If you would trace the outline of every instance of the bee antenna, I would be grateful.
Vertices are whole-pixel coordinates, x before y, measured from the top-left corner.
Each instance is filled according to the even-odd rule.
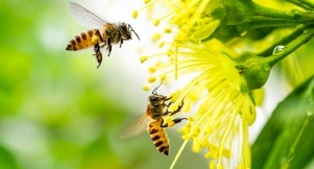
[[[132,32],[134,32],[134,33],[137,37],[139,41],[140,39],[138,35],[129,23],[128,25],[129,27]]]
[[[157,91],[162,84],[161,82],[157,87],[153,89],[152,94],[157,95]]]

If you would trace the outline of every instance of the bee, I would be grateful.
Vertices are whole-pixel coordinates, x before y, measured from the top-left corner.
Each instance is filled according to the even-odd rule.
[[[160,85],[152,91],[152,95],[149,96],[149,102],[146,108],[145,114],[136,121],[129,129],[130,130],[134,132],[134,134],[137,134],[140,127],[143,122],[147,119],[149,120],[148,124],[147,125],[147,130],[153,143],[158,151],[165,155],[169,155],[169,148],[170,150],[169,142],[167,136],[165,132],[165,128],[170,127],[168,123],[164,124],[164,120],[163,117],[167,115],[171,116],[179,112],[183,106],[183,100],[181,105],[179,106],[177,110],[173,111],[168,111],[169,106],[173,103],[169,102],[171,98],[157,93],[157,89],[158,89]],[[180,123],[183,120],[188,120],[185,118],[176,118],[174,119],[173,120],[174,124]],[[133,132],[129,132],[123,137],[127,137],[133,134],[131,133]]]
[[[84,49],[93,46],[95,54],[92,55],[96,57],[98,64],[97,69],[101,65],[102,59],[102,55],[100,49],[106,46],[108,51],[108,56],[110,56],[112,49],[112,44],[116,44],[120,42],[120,48],[124,41],[132,39],[131,32],[133,32],[137,37],[140,40],[139,36],[135,31],[130,24],[123,23],[110,23],[105,21],[87,9],[80,5],[70,1],[69,6],[70,11],[75,18],[83,25],[88,25],[94,28],[84,32],[80,33],[70,40],[65,50],[74,51]]]

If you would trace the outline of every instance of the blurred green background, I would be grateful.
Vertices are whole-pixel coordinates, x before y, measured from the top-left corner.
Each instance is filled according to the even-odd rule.
[[[119,134],[127,122],[141,114],[147,103],[147,93],[142,92],[140,85],[143,81],[136,81],[136,77],[129,77],[124,74],[136,74],[128,71],[132,68],[123,68],[119,62],[120,56],[114,52],[110,58],[105,57],[102,65],[98,70],[95,58],[91,57],[92,49],[75,53],[64,50],[68,41],[77,34],[88,29],[79,25],[69,13],[67,1],[55,0],[38,1],[32,0],[28,1],[16,0],[8,1],[0,0],[1,37],[0,42],[0,56],[1,60],[0,69],[0,169],[109,169],[146,168],[157,169],[169,167],[182,142],[176,129],[169,129],[167,133],[171,140],[171,153],[169,157],[162,156],[153,146],[148,134],[144,132],[137,137],[126,139],[120,139]],[[200,155],[190,153],[190,148],[186,148],[175,168],[190,168],[200,166],[207,168],[207,161]],[[118,48],[113,46],[113,50],[123,51],[129,49],[126,47]],[[132,62],[140,65],[135,55]],[[94,2],[90,1],[90,6],[98,6]]]
[[[138,60],[142,46],[146,45],[151,38],[153,24],[143,26],[140,20],[131,20],[132,11],[143,6],[140,1],[129,4],[129,8],[121,10],[129,0],[109,1],[78,1],[89,9],[94,8],[103,9],[104,15],[112,17],[129,16],[122,21],[130,22],[141,38],[141,42],[134,40],[125,42],[120,49],[113,45],[113,51],[109,59],[104,51],[103,65],[97,70],[96,59],[91,56],[94,50],[90,49],[77,52],[69,52],[64,49],[71,38],[77,34],[88,29],[77,23],[68,10],[68,1],[56,0],[37,1],[33,0],[26,1],[18,0],[7,1],[0,0],[0,28],[1,32],[0,47],[0,169],[148,169],[160,169],[169,168],[182,142],[177,131],[178,127],[166,130],[170,141],[171,149],[169,158],[161,154],[155,149],[146,131],[130,139],[120,139],[119,134],[126,128],[128,123],[142,115],[146,105],[148,93],[141,90],[141,85],[145,83],[147,65],[141,65]],[[310,61],[313,50],[313,40],[308,44],[302,47],[277,67],[266,86],[266,97],[265,106],[276,107],[277,101],[283,99],[286,94],[306,79],[313,75],[314,69]],[[208,168],[208,160],[200,154],[193,154],[188,145],[174,168],[183,169],[196,168],[200,169]],[[295,76],[292,68],[299,64],[303,76]],[[260,114],[256,123],[260,123],[261,116],[267,119],[268,114]],[[289,87],[283,83],[284,79],[288,81]],[[270,114],[271,110],[267,109],[266,113]],[[252,131],[251,135],[258,135]],[[161,90],[160,93],[167,94]]]

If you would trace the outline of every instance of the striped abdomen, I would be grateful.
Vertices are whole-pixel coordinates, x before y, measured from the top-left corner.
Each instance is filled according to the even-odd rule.
[[[154,144],[157,150],[166,155],[170,154],[169,153],[169,145],[168,141],[167,136],[163,128],[160,126],[162,121],[160,120],[162,119],[158,119],[152,122],[148,125],[147,129]]]
[[[66,50],[69,50],[74,51],[90,47],[94,45],[92,41],[93,36],[96,36],[97,29],[92,29],[94,30],[89,30],[85,32],[83,32],[77,35],[72,39],[69,42],[66,48]]]

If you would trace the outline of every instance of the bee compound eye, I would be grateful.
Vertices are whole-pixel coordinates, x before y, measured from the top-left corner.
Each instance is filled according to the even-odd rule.
[[[150,97],[150,101],[152,102],[156,102],[158,100],[157,97]]]
[[[125,24],[124,23],[121,27],[124,32],[127,32],[127,28]]]

